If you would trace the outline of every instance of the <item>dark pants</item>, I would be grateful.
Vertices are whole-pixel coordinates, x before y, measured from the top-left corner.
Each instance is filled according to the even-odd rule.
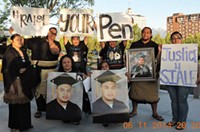
[[[17,129],[24,130],[30,128],[31,128],[31,115],[30,102],[23,104],[9,104],[9,114],[8,127],[12,129]]]
[[[46,99],[41,95],[40,94],[39,98],[36,99],[37,109],[39,111],[46,111]]]

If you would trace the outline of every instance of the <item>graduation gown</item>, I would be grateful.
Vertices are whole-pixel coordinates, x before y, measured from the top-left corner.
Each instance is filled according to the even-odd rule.
[[[129,112],[128,108],[123,102],[116,100],[114,100],[113,104],[113,108],[112,108],[107,104],[104,102],[102,98],[99,99],[93,103],[93,123],[115,123],[128,122],[129,120],[129,116],[128,112]]]
[[[54,100],[48,103],[46,109],[46,119],[62,120],[68,122],[73,122],[80,121],[81,119],[81,111],[79,107],[75,104],[69,101],[68,101],[66,109],[63,108],[57,101],[57,99],[54,99]]]

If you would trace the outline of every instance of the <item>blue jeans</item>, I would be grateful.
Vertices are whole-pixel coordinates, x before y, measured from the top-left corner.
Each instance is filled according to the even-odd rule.
[[[187,117],[189,108],[188,105],[187,98],[192,89],[191,87],[179,86],[167,86],[167,89],[169,93],[171,101],[172,113],[173,118],[171,119],[175,122],[186,122]]]

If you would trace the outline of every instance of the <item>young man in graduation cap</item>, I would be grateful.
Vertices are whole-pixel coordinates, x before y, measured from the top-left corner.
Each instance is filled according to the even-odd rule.
[[[110,71],[107,71],[105,72],[96,78],[94,79],[101,83],[101,85],[102,97],[97,100],[93,103],[93,122],[96,123],[120,123],[129,121],[129,116],[128,111],[129,113],[128,107],[122,102],[115,99],[117,91],[117,84],[116,84],[121,78],[121,77]]]
[[[141,52],[136,55],[137,60],[137,64],[132,67],[131,70],[132,78],[139,77],[151,77],[151,73],[149,68],[146,64],[145,66],[145,58],[146,56],[142,53]]]
[[[47,104],[47,109],[46,118],[49,119],[62,120],[65,122],[73,122],[73,124],[78,125],[80,120],[81,120],[81,109],[75,104],[71,102],[70,103],[70,99],[72,94],[72,85],[78,82],[73,78],[67,74],[63,74],[51,80],[51,82],[55,83],[57,85],[56,90],[56,92],[57,98],[53,100]]]

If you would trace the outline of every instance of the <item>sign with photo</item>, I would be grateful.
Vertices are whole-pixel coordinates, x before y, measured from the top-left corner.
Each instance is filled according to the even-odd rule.
[[[122,12],[120,13],[111,13],[97,14],[97,20],[96,18],[97,28],[97,37],[98,41],[110,41],[127,40],[132,40],[133,38],[133,30],[132,26],[133,26],[131,15],[130,17],[127,13]]]
[[[156,79],[155,70],[154,48],[137,48],[135,49],[129,49],[127,52],[127,60],[128,70],[131,75],[131,81],[154,81]]]
[[[21,7],[19,7],[13,6],[11,10],[11,20],[12,26],[17,33],[21,35],[34,36],[46,36],[48,32],[49,26],[49,11],[48,9],[40,8]]]
[[[88,9],[61,9],[60,12],[60,17],[59,21],[60,31],[61,35],[71,36],[76,35],[94,35],[94,22],[95,24],[93,17],[93,11]]]
[[[164,44],[162,47],[161,63],[160,78],[160,84],[166,85],[185,86],[194,87],[198,86],[196,84],[198,68],[198,44]]]
[[[46,114],[46,118],[49,119],[68,121],[76,122],[80,120],[81,118],[81,114],[83,95],[83,85],[82,81],[77,80],[76,77],[76,73],[55,72],[54,72],[50,72],[48,75],[47,86],[47,101]]]
[[[126,70],[111,70],[107,71],[101,70],[96,70],[92,71],[91,81],[92,87],[92,103],[93,123],[116,123],[125,122],[129,121],[129,116],[128,93],[127,82],[127,78],[125,75]]]

